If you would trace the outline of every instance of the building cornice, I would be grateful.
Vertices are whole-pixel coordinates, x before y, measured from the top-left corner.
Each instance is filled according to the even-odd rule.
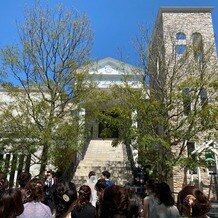
[[[213,7],[209,6],[198,7],[192,6],[194,7],[185,7],[171,6],[169,7],[160,7],[159,13],[161,14],[162,13],[211,13],[213,9]]]

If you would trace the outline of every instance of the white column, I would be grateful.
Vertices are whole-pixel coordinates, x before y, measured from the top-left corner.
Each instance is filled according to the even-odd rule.
[[[134,148],[134,145],[138,142],[136,141],[132,141],[130,147],[132,152],[133,158],[134,163],[137,168],[139,164],[138,163],[138,150]],[[132,127],[137,129],[138,128],[138,124],[136,120],[137,120],[137,112],[136,110],[132,112],[132,117],[131,115],[132,121]]]

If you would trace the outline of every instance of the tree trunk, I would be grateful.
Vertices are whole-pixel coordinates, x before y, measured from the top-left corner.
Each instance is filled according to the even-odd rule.
[[[45,144],[43,147],[43,149],[41,159],[40,174],[41,176],[45,176],[44,175],[46,168],[48,157],[48,148],[49,148],[48,144]]]

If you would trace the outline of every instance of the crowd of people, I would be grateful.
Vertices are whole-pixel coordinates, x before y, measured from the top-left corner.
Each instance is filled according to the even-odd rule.
[[[128,183],[124,186],[116,184],[111,180],[109,171],[102,172],[102,177],[98,179],[94,171],[89,172],[87,182],[80,187],[76,187],[74,183],[64,181],[55,177],[51,171],[48,171],[44,179],[36,178],[31,178],[31,174],[27,172],[20,173],[18,177],[18,186],[10,189],[6,174],[0,172],[0,218],[49,218],[53,217],[58,218],[144,218],[174,218],[185,217],[206,218],[211,206],[210,201],[203,192],[194,186],[185,186],[178,194],[176,203],[169,186],[166,182],[160,182],[154,179],[148,179],[146,183],[146,197],[142,199],[136,192],[135,187]]]

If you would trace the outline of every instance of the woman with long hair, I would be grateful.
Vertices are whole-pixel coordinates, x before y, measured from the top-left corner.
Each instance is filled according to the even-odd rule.
[[[24,210],[24,208],[22,200],[22,195],[21,191],[17,188],[12,188],[4,191],[0,200],[0,217],[3,218],[15,218],[21,214]]]
[[[90,187],[86,185],[82,185],[79,190],[79,196],[75,203],[73,207],[73,209],[71,213],[71,217],[74,218],[85,218],[83,217],[91,218],[95,218],[96,216],[96,210],[94,206],[92,205],[90,201],[91,197],[91,191]]]
[[[206,215],[209,211],[211,207],[210,201],[209,200],[203,192],[196,187],[194,186],[186,186],[179,192],[178,197],[177,206],[181,215],[184,215],[188,217],[205,218],[208,216]]]
[[[146,183],[146,190],[147,196],[144,198],[143,203],[144,218],[152,218],[153,216],[153,214],[158,203],[156,196],[156,188],[158,184],[158,182],[157,181],[153,179],[149,179]]]
[[[156,196],[158,200],[158,204],[155,209],[155,211],[153,215],[154,218],[179,218],[180,216],[179,212],[175,204],[174,197],[173,199],[172,193],[168,184],[164,182],[162,182],[157,185],[156,194]]]
[[[18,176],[17,182],[18,180],[19,187],[22,193],[23,202],[26,203],[26,191],[25,187],[28,182],[29,182],[31,178],[31,174],[28,172],[21,172]]]

